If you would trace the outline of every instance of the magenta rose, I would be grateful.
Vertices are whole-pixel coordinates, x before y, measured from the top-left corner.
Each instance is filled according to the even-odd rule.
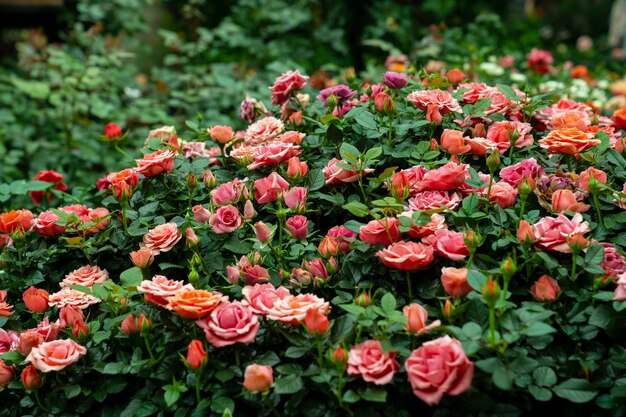
[[[401,368],[395,358],[397,353],[393,352],[384,352],[379,340],[369,340],[351,347],[348,355],[347,372],[348,376],[358,376],[367,382],[371,382],[377,385],[384,385],[391,382],[395,373]]]
[[[209,219],[209,223],[215,233],[220,234],[230,233],[238,229],[242,225],[244,221],[238,210],[235,206],[229,205],[220,207]]]
[[[254,343],[259,327],[259,320],[252,310],[238,301],[232,303],[228,302],[223,303],[216,308],[207,316],[200,320],[196,321],[197,325],[204,330],[207,341],[216,347],[222,347],[238,343]]]

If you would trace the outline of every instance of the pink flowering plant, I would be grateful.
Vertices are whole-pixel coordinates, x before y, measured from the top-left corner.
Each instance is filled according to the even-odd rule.
[[[36,207],[15,206],[8,200],[0,217],[0,397],[5,410],[0,415],[255,415],[477,415],[481,413],[519,415],[546,411],[614,415],[625,414],[626,382],[626,161],[624,154],[625,109],[610,113],[554,93],[534,95],[505,84],[491,85],[466,79],[461,70],[448,75],[389,71],[375,83],[364,84],[355,79],[316,92],[300,71],[285,72],[271,85],[272,105],[247,97],[240,112],[248,127],[241,131],[199,120],[187,122],[187,132],[168,126],[152,130],[141,149],[124,150],[125,168],[107,173],[92,188],[74,188],[59,175],[13,185],[15,195],[35,192]],[[546,55],[533,50],[527,63],[541,74],[554,64]]]

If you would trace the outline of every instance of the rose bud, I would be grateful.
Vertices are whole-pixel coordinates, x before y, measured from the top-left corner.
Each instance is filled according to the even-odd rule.
[[[529,221],[524,220],[520,221],[517,235],[520,242],[526,244],[535,242],[537,239],[535,235],[534,227],[527,222]]]
[[[493,306],[497,301],[500,295],[501,290],[499,284],[495,281],[490,276],[483,286],[482,290],[482,294],[484,299],[488,305]]]
[[[547,275],[543,275],[534,283],[530,289],[535,298],[539,301],[554,301],[560,291],[560,287],[556,280]]]
[[[446,293],[454,298],[464,297],[473,290],[467,281],[467,276],[468,272],[467,268],[442,267],[441,281]]]
[[[585,248],[589,245],[589,241],[583,236],[583,233],[574,233],[566,237],[567,243],[572,249],[572,251],[577,252]]]
[[[24,331],[19,335],[19,339],[15,350],[24,356],[28,356],[33,348],[39,346],[44,340],[44,336],[35,330],[27,330],[29,331]]]
[[[148,268],[154,261],[154,256],[149,249],[141,248],[140,250],[134,251],[130,253],[130,257],[134,265],[139,268],[142,269]]]
[[[229,126],[214,126],[208,129],[207,129],[209,134],[211,138],[221,144],[226,144],[234,137],[234,133],[233,129]]]
[[[339,251],[339,246],[335,240],[331,237],[327,235],[320,243],[318,247],[318,250],[321,255],[326,258],[327,257],[334,256],[338,255]]]
[[[104,136],[111,140],[116,140],[120,138],[122,134],[122,128],[118,125],[115,123],[111,122],[111,123],[106,124],[104,130]]]
[[[237,284],[240,278],[240,271],[238,267],[232,266],[228,265],[230,266],[226,266],[227,275],[228,277],[228,281],[233,285]]]
[[[465,79],[465,75],[463,71],[459,69],[451,69],[446,73],[446,77],[447,77],[451,84],[455,85],[460,83]]]
[[[306,311],[304,320],[304,324],[309,332],[312,334],[323,334],[327,332],[329,327],[329,321],[327,317],[323,314],[316,308],[311,308]]]
[[[370,305],[372,301],[371,298],[368,293],[364,291],[364,292],[357,296],[354,301],[356,305],[366,308]]]
[[[188,347],[188,353],[187,351],[186,361],[189,366],[194,369],[202,369],[207,361],[207,354],[205,350],[202,342],[198,340],[192,340]]]
[[[474,252],[480,245],[481,241],[481,237],[478,233],[471,229],[469,229],[464,235],[464,242],[470,253]]]
[[[197,246],[199,242],[199,238],[191,227],[187,227],[185,231],[186,238],[186,242],[187,246],[193,247]]]
[[[244,374],[244,387],[250,391],[255,392],[267,391],[271,386],[273,382],[273,371],[271,367],[256,364],[252,364],[247,367]]]
[[[501,162],[499,150],[495,150],[491,152],[491,153],[486,159],[486,163],[488,168],[491,173],[495,172],[500,166]]]
[[[212,171],[208,170],[206,170],[201,176],[201,178],[204,182],[207,188],[210,190],[216,187],[217,185],[217,180]]]
[[[306,217],[301,215],[297,215],[286,220],[286,226],[291,235],[296,239],[300,240],[306,238],[308,234],[308,221]]]
[[[36,389],[40,388],[42,384],[42,378],[38,375],[37,370],[33,365],[29,365],[24,368],[21,374],[21,379],[25,388],[30,390],[31,389]]]
[[[272,235],[268,226],[262,222],[259,221],[254,224],[255,233],[258,240],[262,243],[266,242],[270,237]]]
[[[121,326],[121,330],[127,335],[140,332],[149,330],[151,325],[150,320],[146,318],[144,314],[140,314],[138,318],[131,314],[122,321]]]
[[[5,387],[10,383],[14,376],[14,371],[12,366],[10,366],[6,365],[2,359],[0,359],[0,388],[4,388]]]
[[[89,330],[90,330],[88,325],[82,321],[76,321],[72,327],[72,332],[75,338],[79,339],[83,339],[84,338],[89,334]]]
[[[255,217],[256,214],[252,203],[251,200],[246,200],[245,204],[244,205],[244,215],[247,219],[251,219]]]
[[[433,328],[439,326],[441,323],[439,319],[426,326],[426,322],[428,318],[428,314],[425,308],[418,304],[413,303],[408,305],[403,308],[403,313],[407,320],[406,329],[409,333],[416,334],[422,334]]]
[[[47,311],[49,307],[48,302],[49,293],[45,290],[36,288],[32,286],[23,293],[23,299],[24,303],[29,310],[35,312],[41,313]]]
[[[201,223],[207,222],[210,218],[211,216],[211,212],[207,209],[201,205],[197,205],[192,208],[194,215],[195,220]]]
[[[68,326],[73,326],[75,322],[80,321],[81,323],[84,319],[84,315],[81,309],[70,305],[64,305],[60,310],[59,317],[63,327]]]
[[[305,176],[308,170],[307,161],[301,161],[296,155],[288,160],[288,168],[286,173],[287,177],[294,179],[299,179]]]
[[[452,303],[451,303],[449,299],[447,299],[443,307],[443,315],[449,320],[450,320],[454,313],[455,308],[454,307]]]
[[[347,361],[347,356],[345,351],[341,345],[339,345],[333,352],[331,356],[331,361],[337,365],[345,366],[345,365]]]

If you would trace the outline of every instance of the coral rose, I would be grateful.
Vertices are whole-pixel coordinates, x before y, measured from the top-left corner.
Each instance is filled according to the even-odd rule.
[[[206,363],[208,355],[204,349],[204,346],[202,342],[198,340],[192,340],[189,345],[187,354],[186,359],[187,364],[193,369],[201,369]]]
[[[56,223],[61,220],[61,217],[51,211],[46,211],[39,214],[33,226],[33,230],[37,232],[39,235],[46,236],[57,236],[63,234],[65,230],[65,227]]]
[[[270,283],[263,284],[256,284],[253,286],[247,285],[241,290],[244,297],[241,304],[248,306],[255,314],[259,314],[265,316],[277,300],[287,297],[291,295],[287,288],[280,286],[276,288]]]
[[[626,107],[619,109],[615,111],[611,117],[611,119],[613,122],[616,128],[621,129],[626,129]]]
[[[399,241],[382,250],[375,253],[387,267],[410,271],[422,268],[430,264],[434,259],[432,246],[426,245],[420,243]]]
[[[212,311],[208,316],[203,319],[196,321],[197,325],[204,330],[207,341],[216,347],[222,347],[238,343],[254,343],[260,324],[256,315],[247,307],[238,301],[230,303],[228,302],[223,303]]]
[[[10,366],[6,365],[2,359],[0,359],[0,388],[3,388],[7,386],[12,380],[15,374],[12,366]]]
[[[96,266],[87,265],[73,271],[67,275],[65,277],[60,283],[61,288],[69,287],[72,285],[81,285],[87,287],[91,287],[94,285],[102,285],[109,277],[107,270],[103,270]]]
[[[409,333],[422,334],[433,328],[437,327],[441,325],[441,321],[437,320],[426,326],[426,322],[428,319],[428,314],[425,308],[419,304],[413,303],[403,307],[403,313],[407,320],[406,329]]]
[[[461,108],[457,100],[453,98],[449,92],[437,89],[433,90],[428,90],[414,91],[407,96],[407,100],[413,103],[418,108],[426,112],[426,119],[432,123],[441,124],[443,115],[452,112],[461,112]]]
[[[134,167],[117,172],[111,173],[106,176],[106,179],[110,185],[108,187],[112,190],[117,199],[128,198],[132,195],[133,190],[137,187],[139,179],[139,175]]]
[[[592,177],[600,183],[605,184],[607,183],[607,175],[604,171],[591,167],[590,167],[579,174],[578,180],[580,188],[585,190],[590,193],[589,182]]]
[[[178,229],[176,223],[170,222],[156,227],[148,231],[143,237],[143,241],[140,245],[140,247],[150,250],[152,254],[157,255],[161,253],[170,251],[182,237],[182,233]]]
[[[45,342],[32,349],[25,362],[30,362],[38,370],[45,373],[52,371],[59,371],[64,369],[68,366],[78,361],[81,356],[87,354],[87,349],[72,340],[65,339]]]
[[[454,298],[458,298],[466,296],[472,289],[467,280],[467,275],[468,271],[467,268],[442,267],[441,281],[446,293]]]
[[[262,178],[254,182],[254,196],[257,202],[261,204],[265,203],[274,202],[279,198],[277,197],[289,188],[289,183],[276,172],[272,172],[268,177]]]
[[[440,402],[444,394],[451,395],[459,395],[470,388],[474,371],[474,365],[465,354],[459,341],[448,336],[426,342],[419,348],[413,351],[404,364],[414,394],[429,405],[434,405]]]
[[[567,241],[569,236],[577,234],[586,234],[590,229],[588,222],[582,220],[582,214],[576,213],[571,220],[562,214],[555,218],[551,217],[545,217],[539,220],[534,226],[533,230],[536,240],[535,245],[540,248],[547,250],[557,251],[563,253],[572,253],[571,248]]]
[[[82,309],[89,307],[90,305],[98,303],[102,301],[98,298],[80,291],[69,288],[63,288],[63,289],[49,296],[49,305],[61,308],[67,305]]]
[[[166,308],[173,311],[182,317],[193,319],[199,319],[207,315],[218,306],[228,300],[228,297],[216,291],[212,292],[205,290],[188,290],[186,291],[177,291],[174,295],[167,298],[168,303]]]
[[[272,104],[280,106],[287,103],[291,95],[304,88],[309,77],[300,74],[299,70],[294,71],[289,71],[276,78],[274,84],[270,89],[272,96]]]
[[[19,210],[12,210],[12,211],[0,214],[0,233],[11,234],[18,231],[24,231],[29,230],[34,223],[33,215],[31,211],[24,209]]]
[[[273,382],[273,372],[271,367],[257,364],[253,364],[246,367],[244,374],[244,387],[250,391],[255,392],[260,392],[268,390],[271,386]]]
[[[252,157],[254,162],[247,166],[247,170],[255,170],[260,167],[269,167],[280,163],[285,162],[301,153],[300,147],[294,144],[275,141],[266,144],[255,146],[252,152]]]
[[[142,174],[146,177],[150,177],[155,176],[164,172],[167,173],[171,172],[174,168],[176,152],[169,150],[158,150],[150,154],[144,155],[144,158],[136,160],[137,165],[136,172]]]
[[[47,311],[49,307],[48,303],[49,293],[45,290],[36,288],[32,286],[25,291],[22,296],[24,303],[29,310],[35,312],[41,313]]]
[[[348,353],[347,372],[348,376],[358,376],[367,382],[371,382],[377,385],[384,385],[391,382],[395,373],[401,368],[395,358],[397,353],[393,352],[384,352],[379,340],[369,340],[352,347]]]
[[[33,179],[36,181],[42,181],[47,182],[53,184],[55,189],[61,191],[66,191],[67,187],[65,183],[63,183],[63,175],[53,170],[48,170],[46,171],[39,171]],[[39,205],[43,201],[46,191],[41,190],[37,191],[31,191],[29,194],[33,200],[34,204]],[[48,195],[48,200],[52,201],[54,195],[50,193]]]
[[[145,301],[162,307],[166,307],[168,303],[167,298],[175,295],[177,292],[193,290],[193,286],[190,284],[185,284],[181,281],[171,280],[164,276],[160,275],[156,275],[150,280],[143,280],[137,288],[138,291],[144,293]]]
[[[492,185],[491,192],[489,198],[489,202],[497,204],[503,208],[507,208],[514,205],[519,191],[507,182],[502,181]]]
[[[29,365],[24,368],[21,374],[21,379],[23,384],[26,389],[36,389],[41,387],[42,383],[42,378],[38,375],[37,370],[33,365]]]
[[[585,212],[589,210],[590,206],[581,202],[578,202],[575,195],[573,191],[566,189],[558,189],[552,194],[551,201],[553,211],[559,213],[564,211],[577,212]]]
[[[560,291],[560,287],[557,281],[551,277],[547,275],[543,275],[532,285],[530,291],[538,301],[554,301]]]
[[[386,246],[401,239],[401,235],[399,228],[399,219],[392,217],[388,217],[384,219],[370,221],[367,225],[360,227],[359,238],[363,241],[371,245],[381,244]]]
[[[272,307],[267,310],[266,317],[271,320],[275,320],[287,324],[297,324],[303,322],[306,315],[306,311],[313,308],[318,310],[323,314],[327,314],[330,308],[329,302],[310,293],[303,293],[295,296],[291,295],[276,299]]]
[[[441,145],[444,150],[448,153],[458,155],[468,153],[471,149],[471,145],[469,145],[464,137],[463,132],[457,130],[445,129],[444,130],[441,136]]]
[[[230,233],[238,229],[243,224],[244,220],[236,207],[231,205],[219,207],[216,212],[212,214],[209,220],[209,223],[215,233],[220,234]]]
[[[584,132],[576,128],[564,128],[551,131],[546,137],[538,141],[541,147],[547,150],[551,153],[576,154],[583,152],[595,146],[599,145],[601,141],[593,138],[595,134]]]
[[[433,234],[423,239],[423,242],[433,246],[436,254],[438,255],[454,261],[459,261],[469,256],[469,251],[465,243],[463,233],[459,232],[454,232],[447,229],[440,229]]]

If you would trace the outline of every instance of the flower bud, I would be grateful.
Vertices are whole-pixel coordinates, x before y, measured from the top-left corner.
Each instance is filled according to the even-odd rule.
[[[589,241],[584,237],[582,233],[576,233],[566,236],[567,243],[571,248],[574,253],[578,253],[580,250],[585,249],[589,245]]]
[[[501,263],[500,270],[503,276],[508,277],[510,277],[514,275],[517,269],[516,266],[516,262],[509,256]]]
[[[560,287],[557,281],[551,277],[547,275],[543,275],[533,284],[530,290],[531,292],[538,301],[554,301],[560,291]]]
[[[141,269],[145,269],[149,267],[154,261],[154,256],[150,250],[145,248],[142,248],[138,250],[130,253],[130,257],[132,261],[135,266]]]
[[[49,307],[48,302],[49,293],[45,290],[36,288],[32,286],[24,292],[22,297],[25,305],[30,311],[35,312],[41,313],[47,311]]]
[[[364,291],[354,299],[355,304],[362,307],[366,308],[366,307],[370,306],[372,301],[370,295],[366,292]]]
[[[345,365],[347,361],[347,356],[345,351],[341,345],[338,345],[336,349],[332,352],[331,357],[331,361],[337,365],[340,366],[345,366]]]
[[[217,180],[211,170],[207,170],[202,174],[201,178],[204,182],[207,188],[210,190],[216,187],[217,185]]]
[[[226,266],[227,275],[228,277],[228,281],[233,285],[237,284],[240,278],[240,271],[238,267],[232,266],[228,265],[230,266]]]
[[[329,327],[329,321],[327,317],[323,314],[316,308],[311,308],[306,311],[306,314],[304,320],[304,324],[308,331],[312,334],[323,334],[327,332]]]
[[[82,321],[75,321],[72,327],[72,332],[75,338],[79,339],[79,340],[84,338],[88,335],[90,330],[88,325]]]
[[[460,83],[465,79],[465,75],[463,71],[459,69],[451,69],[446,73],[446,77],[447,77],[451,84],[455,85]]]
[[[374,103],[377,110],[382,113],[389,115],[393,114],[397,111],[396,106],[390,96],[386,92],[382,92],[375,96]]]
[[[66,305],[61,308],[59,314],[60,321],[62,322],[63,327],[68,326],[73,326],[77,322],[82,322],[84,319],[84,315],[81,309],[70,305]]]
[[[254,224],[255,233],[258,240],[262,243],[266,242],[270,238],[271,234],[269,227],[265,224],[263,222],[259,221]]]
[[[454,314],[454,310],[455,310],[454,306],[450,300],[446,299],[445,303],[442,310],[443,315],[446,319],[450,320]]]
[[[187,354],[186,359],[187,364],[193,369],[201,369],[206,365],[208,355],[204,349],[204,346],[202,342],[198,340],[192,340],[189,345]]]
[[[495,150],[487,157],[486,162],[489,172],[493,174],[500,166],[501,161],[500,159],[500,155],[498,150]]]
[[[335,258],[331,256],[328,260],[325,266],[328,274],[334,274],[339,268],[338,264]]]
[[[532,187],[529,182],[528,178],[524,178],[519,184],[518,187],[519,193],[522,199],[525,199],[532,191]]]
[[[473,229],[469,229],[465,232],[464,237],[464,242],[470,253],[474,253],[476,249],[480,246],[481,242],[481,236],[478,232],[474,232],[474,230]]]
[[[27,365],[24,369],[21,374],[21,379],[25,388],[30,390],[32,389],[36,389],[40,388],[42,384],[42,380],[38,373],[36,368],[32,365]]]
[[[122,321],[121,326],[121,330],[127,335],[147,331],[150,329],[151,325],[150,320],[146,318],[144,314],[140,314],[138,318],[131,314]]]
[[[338,255],[339,251],[339,246],[335,240],[331,237],[327,235],[320,243],[318,247],[318,250],[321,255],[326,258],[330,256],[334,256]]]
[[[251,364],[245,369],[243,386],[250,391],[257,392],[267,391],[271,386],[273,382],[273,372],[271,367],[255,364]]]
[[[104,130],[104,136],[113,141],[116,140],[120,139],[122,134],[122,130],[121,126],[120,126],[115,123],[111,122],[111,123],[106,124]]]
[[[519,225],[517,237],[521,243],[527,244],[535,242],[537,239],[535,235],[534,226],[530,225],[528,221],[522,220]]]
[[[247,199],[244,205],[244,216],[248,219],[253,219],[255,216],[255,212],[252,201]]]
[[[328,97],[326,102],[328,109],[329,112],[332,112],[334,110],[338,103],[338,100],[334,93],[331,93]]]
[[[489,277],[483,286],[482,291],[483,298],[489,306],[494,306],[498,299],[499,299],[501,290],[499,284],[495,281],[494,281],[492,277]]]
[[[200,277],[198,271],[194,268],[196,267],[192,267],[192,268],[188,275],[188,279],[192,286],[196,287],[198,284],[199,279]]]
[[[288,160],[288,168],[286,173],[287,177],[297,180],[305,176],[308,171],[308,166],[306,161],[301,161],[296,155]]]
[[[196,187],[197,183],[195,175],[188,175],[186,180],[188,187],[192,190]]]

